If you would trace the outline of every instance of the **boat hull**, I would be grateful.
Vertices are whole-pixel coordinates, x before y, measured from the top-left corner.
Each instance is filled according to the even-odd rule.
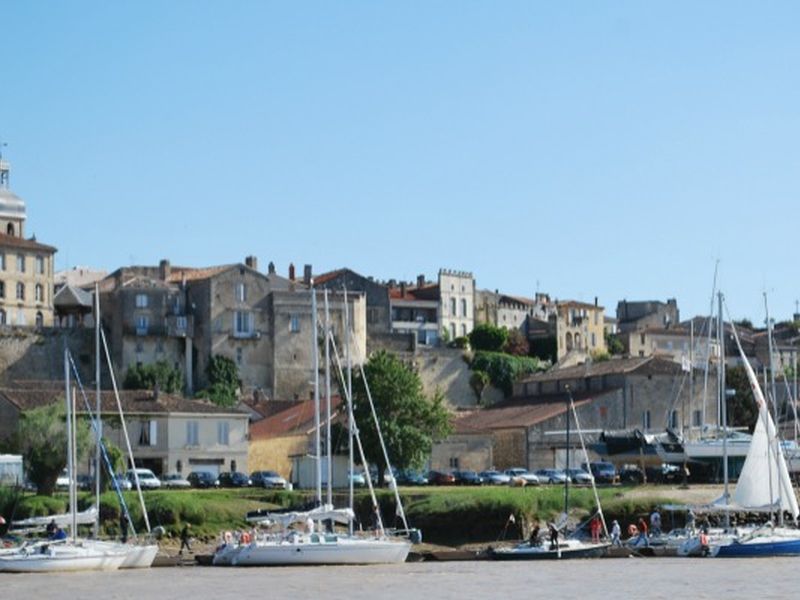
[[[268,542],[254,543],[242,547],[225,562],[234,566],[308,565],[371,564],[404,563],[411,548],[410,542],[403,540],[392,540],[346,539],[333,542],[314,543]]]
[[[553,560],[587,558],[598,558],[607,554],[610,544],[581,544],[563,547],[558,550],[545,546],[533,547],[525,545],[518,546],[514,548],[492,550],[490,555],[493,560]]]
[[[729,544],[716,546],[712,546],[710,550],[710,555],[719,558],[758,557],[795,556],[800,556],[800,538],[787,540],[761,540],[757,539],[742,543],[735,541]]]
[[[46,549],[42,552],[29,554],[21,551],[16,553],[0,556],[0,572],[17,572],[21,573],[38,572],[61,572],[91,570],[110,571],[119,569],[128,554],[120,552],[99,552],[82,549],[66,549],[60,548],[51,554]]]

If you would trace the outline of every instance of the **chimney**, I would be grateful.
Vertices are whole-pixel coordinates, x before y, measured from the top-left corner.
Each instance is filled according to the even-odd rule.
[[[171,272],[171,268],[169,260],[162,259],[159,264],[159,277],[162,281],[166,281],[169,277]]]
[[[400,283],[400,287],[401,297],[405,297],[406,291],[406,282],[404,281]]]
[[[258,261],[256,256],[250,255],[245,258],[245,265],[250,268],[254,270],[258,270]]]
[[[424,287],[425,283],[425,275],[421,274],[417,276],[417,287]]]
[[[599,306],[598,305],[598,297],[596,296],[595,295],[594,302],[595,307]]]
[[[293,263],[290,263],[289,268],[289,280],[294,281],[295,279],[295,268]]]
[[[268,265],[268,274],[275,274],[276,272],[276,270],[274,262],[270,261]]]
[[[312,273],[312,266],[309,264],[304,265],[303,278],[303,283],[306,285],[311,285]]]

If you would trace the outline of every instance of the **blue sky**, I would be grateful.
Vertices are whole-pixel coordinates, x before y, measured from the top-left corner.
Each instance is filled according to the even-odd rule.
[[[763,291],[769,292],[772,316],[788,319],[800,294],[796,251],[800,128],[800,7],[797,3],[679,2],[186,2],[57,2],[4,0],[0,1],[0,137],[13,167],[11,188],[28,202],[28,233],[58,247],[57,269],[81,265],[110,269],[126,264],[151,264],[166,256],[175,264],[200,265],[234,262],[251,253],[285,273],[289,263],[313,263],[316,273],[347,265],[366,275],[409,280],[445,267],[473,271],[479,286],[529,296],[538,289],[557,297],[599,301],[612,311],[618,300],[677,298],[683,316],[707,312],[715,261],[733,314],[763,321]]]

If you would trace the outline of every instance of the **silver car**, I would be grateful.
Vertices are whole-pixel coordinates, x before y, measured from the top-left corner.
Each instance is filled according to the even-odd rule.
[[[549,468],[547,469],[538,469],[535,473],[542,483],[557,484],[565,483],[567,479],[567,474],[561,469]]]
[[[511,480],[510,476],[495,470],[482,471],[479,475],[483,480],[485,484],[494,485],[506,485],[510,484]]]
[[[521,481],[525,485],[538,485],[540,481],[537,475],[528,471],[523,468],[511,468],[504,471],[504,474],[510,477],[512,486],[517,481]]]

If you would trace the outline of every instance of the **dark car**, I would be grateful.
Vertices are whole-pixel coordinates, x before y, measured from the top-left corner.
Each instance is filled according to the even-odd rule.
[[[452,474],[435,471],[430,471],[428,475],[428,481],[430,485],[455,485],[455,478]]]
[[[644,474],[638,465],[626,464],[621,467],[619,474],[620,482],[630,484],[640,484],[644,482]]]
[[[87,474],[79,474],[76,478],[77,487],[81,490],[89,490],[93,488],[94,482],[94,478]]]
[[[219,486],[219,482],[217,478],[213,473],[205,471],[194,471],[188,475],[187,479],[194,488],[210,488]]]
[[[588,464],[590,465],[582,464],[581,467],[585,470],[591,472],[594,478],[596,483],[600,483],[613,484],[618,482],[619,478],[616,469],[612,463],[602,461],[598,461]]]
[[[421,473],[410,469],[398,471],[397,482],[400,485],[413,486],[428,485],[428,478]]]
[[[220,487],[247,487],[252,485],[252,482],[246,474],[239,472],[227,472],[219,474],[219,483]]]
[[[481,485],[484,483],[483,478],[479,476],[477,472],[470,470],[461,470],[452,472],[457,485]]]

